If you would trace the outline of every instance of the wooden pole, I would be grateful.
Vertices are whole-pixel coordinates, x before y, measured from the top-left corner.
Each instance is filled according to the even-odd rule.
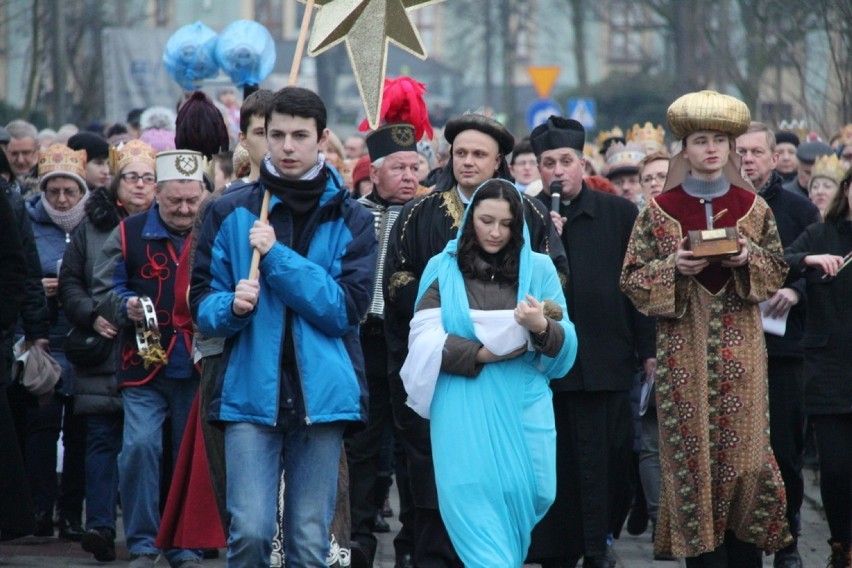
[[[288,86],[292,86],[296,84],[297,79],[308,31],[311,16],[314,4],[314,0],[307,0],[302,22],[289,77]],[[258,278],[259,272],[260,252],[256,247],[253,252],[249,274],[249,279],[253,280]],[[263,199],[259,219],[261,223],[267,223],[268,219],[270,196],[269,190],[266,190]]]

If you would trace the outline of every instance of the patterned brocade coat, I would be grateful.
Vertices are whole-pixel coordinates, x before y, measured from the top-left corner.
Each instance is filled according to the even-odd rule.
[[[768,552],[780,549],[791,541],[785,517],[785,495],[781,476],[770,446],[766,354],[758,303],[770,297],[783,283],[787,270],[774,218],[766,202],[753,192],[734,186],[724,195],[711,201],[715,212],[727,210],[715,227],[736,226],[749,243],[750,253],[748,264],[731,270],[714,263],[695,278],[675,274],[675,251],[689,229],[706,229],[705,202],[690,196],[679,186],[660,195],[641,211],[631,235],[621,275],[621,286],[640,312],[657,318],[657,368],[656,391],[660,433],[661,493],[655,552],[689,557],[712,551],[722,544],[726,530]]]

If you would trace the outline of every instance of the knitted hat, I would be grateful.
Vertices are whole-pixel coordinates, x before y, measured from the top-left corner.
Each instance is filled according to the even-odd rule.
[[[800,143],[798,135],[792,131],[780,130],[775,133],[776,144],[788,143],[794,145],[792,146],[798,147]]]
[[[357,188],[360,181],[370,178],[370,169],[371,161],[369,156],[361,156],[356,163],[352,171],[352,187]]]
[[[62,144],[52,144],[48,149],[41,153],[38,163],[39,189],[43,191],[46,183],[49,179],[56,177],[67,177],[75,180],[84,192],[88,190],[84,179],[86,162],[86,153],[84,149],[76,151]]]
[[[87,161],[98,159],[105,159],[109,157],[109,153],[110,147],[108,142],[104,137],[92,132],[83,131],[71,136],[68,141],[68,147],[74,150],[86,150]]]
[[[139,139],[149,145],[157,152],[167,151],[176,149],[174,132],[166,129],[151,128],[142,132]]]
[[[809,141],[798,146],[796,154],[799,161],[805,164],[814,164],[819,157],[831,155],[833,152],[831,146],[821,141]]]

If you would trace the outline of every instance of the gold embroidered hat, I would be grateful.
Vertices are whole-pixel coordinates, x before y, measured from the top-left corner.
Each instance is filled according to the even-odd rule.
[[[156,170],[158,182],[173,180],[192,180],[203,181],[203,157],[200,152],[185,150],[176,150],[172,151],[161,152],[156,155]]]
[[[667,120],[669,129],[678,140],[682,140],[694,132],[703,130],[723,132],[735,137],[745,133],[750,123],[751,118],[749,110],[745,103],[734,97],[722,94],[715,91],[705,90],[684,95],[672,103],[667,112]]]
[[[40,154],[38,163],[39,189],[43,191],[45,183],[50,179],[56,177],[67,177],[75,180],[83,191],[88,190],[85,180],[86,150],[74,150],[63,144],[53,144]]]
[[[140,163],[148,165],[154,170],[156,167],[156,152],[150,145],[140,140],[136,139],[125,143],[117,148],[111,148],[109,160],[111,172],[115,175],[119,174],[126,166],[132,163]]]
[[[809,188],[814,179],[821,177],[832,180],[839,185],[843,178],[846,171],[843,164],[835,154],[818,157],[814,163],[809,183]]]

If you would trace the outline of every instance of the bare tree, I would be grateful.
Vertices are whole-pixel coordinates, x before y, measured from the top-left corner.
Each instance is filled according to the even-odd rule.
[[[582,93],[588,89],[589,84],[588,77],[588,70],[586,56],[586,23],[588,15],[586,0],[567,0],[571,10],[571,21],[574,32],[574,57],[577,68],[578,87]]]

